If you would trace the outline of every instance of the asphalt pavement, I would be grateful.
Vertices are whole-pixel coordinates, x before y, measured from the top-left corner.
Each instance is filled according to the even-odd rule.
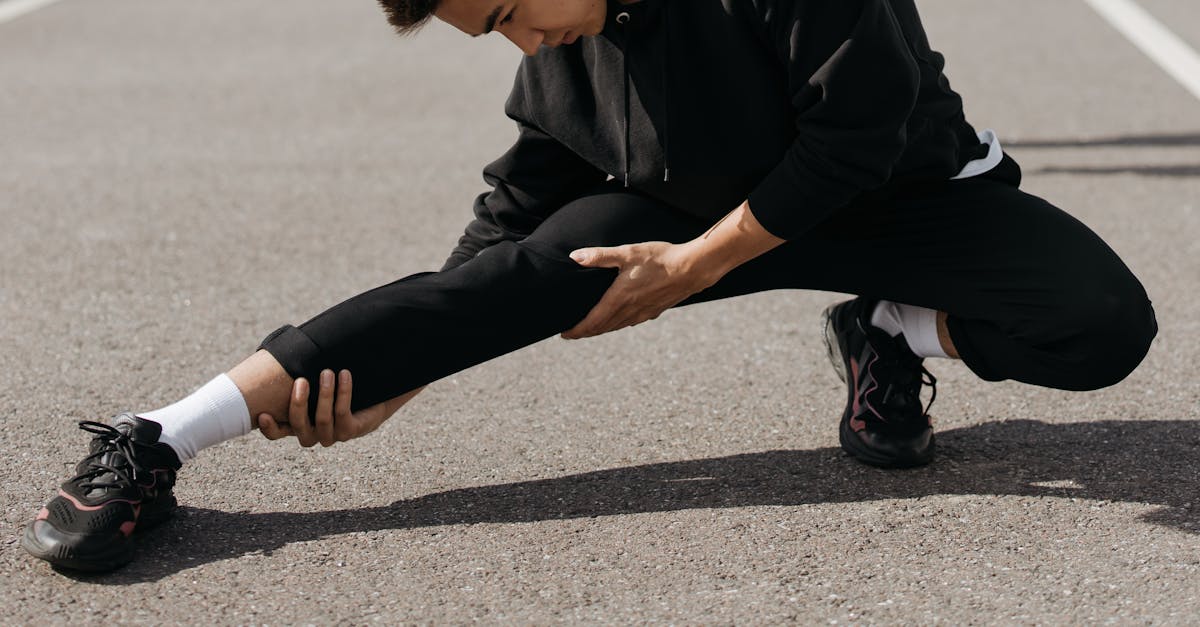
[[[279,324],[301,322],[342,299],[400,276],[439,268],[469,218],[482,167],[509,147],[516,130],[501,110],[521,53],[499,35],[472,39],[435,22],[414,38],[396,38],[373,2],[64,0],[0,25],[0,500],[0,623],[299,623],[496,622],[779,623],[1200,623],[1200,113],[1198,101],[1080,0],[919,0],[928,30],[976,127],[992,127],[1025,169],[1025,188],[1068,210],[1103,236],[1144,282],[1156,307],[1161,331],[1141,368],[1118,386],[1084,394],[978,381],[958,362],[931,362],[940,384],[934,412],[941,448],[936,464],[912,471],[872,470],[842,455],[835,436],[845,392],[822,354],[817,315],[836,294],[781,290],[672,310],[651,323],[579,342],[552,338],[436,382],[374,435],[329,449],[305,449],[253,435],[206,450],[180,473],[178,518],[141,536],[136,562],[108,576],[65,576],[23,553],[17,535],[83,455],[87,439],[74,422],[163,406],[235,364]],[[1200,7],[1191,0],[1143,0],[1142,5],[1200,50]]]

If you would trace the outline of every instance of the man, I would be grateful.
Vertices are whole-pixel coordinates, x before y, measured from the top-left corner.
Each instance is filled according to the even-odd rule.
[[[836,370],[847,382],[848,400],[838,428],[843,449],[866,463],[893,468],[930,463],[936,448],[921,385],[935,385],[924,358],[960,358],[983,380],[1011,379],[1063,389],[1092,389],[1117,383],[1142,360],[1157,329],[1147,293],[1112,250],[1085,226],[1053,206],[1018,189],[1021,171],[989,130],[978,134],[963,117],[961,100],[942,73],[943,58],[931,49],[911,0],[382,0],[391,23],[410,33],[433,16],[475,37],[497,30],[526,53],[505,109],[520,131],[514,147],[483,171],[492,189],[475,199],[475,217],[440,271],[413,274],[345,301],[298,327],[285,325],[267,337],[252,356],[172,406],[81,426],[95,434],[90,452],[22,536],[26,550],[61,567],[106,571],[129,561],[134,532],[170,517],[176,471],[202,448],[258,428],[271,440],[294,435],[303,446],[328,445],[370,433],[431,381],[558,333],[569,339],[593,336],[654,319],[668,308],[771,289],[807,288],[862,294],[825,311],[826,342]]]

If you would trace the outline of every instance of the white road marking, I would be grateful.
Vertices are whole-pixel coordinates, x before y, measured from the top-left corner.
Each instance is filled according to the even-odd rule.
[[[1084,0],[1095,10],[1163,69],[1200,100],[1200,55],[1161,23],[1132,0]]]
[[[59,1],[60,0],[0,0],[0,23],[8,22],[21,16]]]

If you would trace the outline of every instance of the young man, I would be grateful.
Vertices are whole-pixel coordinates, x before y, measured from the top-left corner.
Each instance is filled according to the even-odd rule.
[[[90,453],[23,534],[23,547],[58,566],[102,571],[129,561],[132,533],[171,515],[175,472],[202,448],[260,427],[268,439],[295,436],[303,447],[345,441],[373,430],[430,382],[558,333],[567,338],[589,337],[653,319],[668,308],[778,288],[822,289],[863,295],[825,311],[828,356],[847,383],[848,401],[839,425],[841,446],[861,461],[880,466],[914,466],[931,461],[935,443],[920,388],[935,384],[922,359],[959,356],[983,380],[1011,380],[1080,391],[1116,384],[1141,361],[1157,328],[1143,287],[1110,248],[1082,224],[1044,201],[1019,191],[1020,170],[991,132],[977,133],[964,118],[961,101],[942,73],[943,58],[931,49],[911,0],[382,0],[390,21],[402,32],[411,32],[433,16],[475,37],[497,30],[526,53],[505,110],[520,128],[515,146],[483,170],[491,189],[474,200],[474,219],[440,271],[413,274],[345,301],[298,327],[287,325],[268,336],[254,355],[178,403],[156,411],[80,425],[94,433]]]

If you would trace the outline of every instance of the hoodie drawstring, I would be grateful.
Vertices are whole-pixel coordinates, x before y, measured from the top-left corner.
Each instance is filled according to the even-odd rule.
[[[623,50],[624,82],[624,187],[629,188],[630,155],[630,93],[630,79],[628,54]]]
[[[663,156],[664,162],[664,182],[668,182],[670,173],[669,160],[670,114],[669,70],[670,66],[670,30],[668,21],[670,2],[663,1],[663,19],[664,41],[662,80],[664,95],[664,152]]]
[[[628,45],[629,31],[627,25],[630,20],[630,14],[623,11],[616,16],[616,21],[624,27],[621,49],[623,58],[624,134],[623,160],[624,164],[624,186],[629,188],[630,174],[630,79]],[[664,48],[661,70],[661,80],[664,92],[664,140],[663,144],[664,182],[669,182],[670,170],[669,159],[670,115],[669,71],[670,65],[669,2],[663,1],[663,12]]]
[[[630,20],[629,12],[621,11],[615,18],[617,23],[622,25],[621,49],[623,61],[623,87],[624,107],[623,126],[624,136],[623,153],[624,187],[629,188],[629,180],[630,126],[629,122],[630,114],[630,106],[629,87],[630,79],[628,55],[628,41],[629,31],[626,25]]]

